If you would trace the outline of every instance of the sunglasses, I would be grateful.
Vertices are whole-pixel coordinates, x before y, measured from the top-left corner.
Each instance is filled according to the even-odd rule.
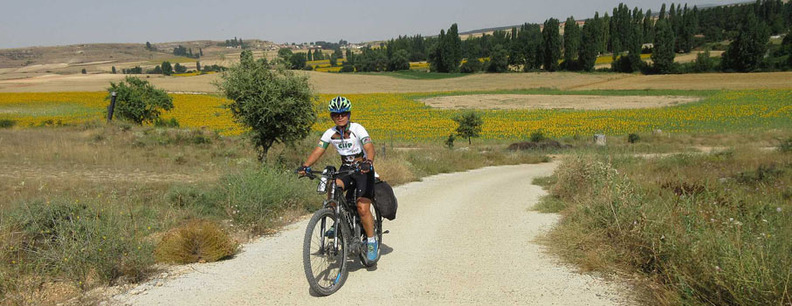
[[[332,113],[330,114],[332,118],[345,117],[349,115],[351,113],[347,112],[342,112],[344,113]]]

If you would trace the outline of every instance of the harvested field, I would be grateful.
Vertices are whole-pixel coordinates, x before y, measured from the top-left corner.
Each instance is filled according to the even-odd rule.
[[[691,97],[665,96],[610,96],[588,95],[531,95],[509,94],[484,94],[478,95],[444,96],[419,100],[431,107],[446,109],[465,109],[469,108],[484,109],[584,109],[589,110],[622,109],[652,108],[670,106],[697,101],[701,98]]]
[[[628,89],[677,89],[690,90],[735,89],[785,89],[792,88],[792,72],[754,73],[715,73],[672,75],[648,75],[605,73],[573,73],[569,72],[535,73],[477,74],[456,78],[433,80],[414,80],[394,78],[387,74],[377,75],[344,74],[316,72],[298,72],[308,74],[316,93],[339,94],[374,93],[435,92],[440,91],[482,91],[545,88],[565,90],[578,90],[601,89],[613,90]],[[38,73],[36,77],[21,79],[0,79],[0,92],[51,92],[74,91],[103,91],[109,86],[109,82],[124,79],[124,74],[102,74],[42,75]],[[216,92],[212,83],[220,78],[218,74],[189,77],[168,77],[160,75],[135,75],[142,78],[146,78],[154,85],[171,92]]]
[[[606,90],[617,89],[621,90],[664,89],[689,90],[724,90],[761,89],[792,89],[792,72],[768,72],[766,73],[711,73],[668,75],[628,75],[624,78],[614,79],[605,82],[588,84],[581,86],[574,86],[568,89],[577,90],[600,89]]]

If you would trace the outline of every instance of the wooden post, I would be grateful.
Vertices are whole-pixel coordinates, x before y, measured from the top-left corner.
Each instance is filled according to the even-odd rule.
[[[115,103],[117,94],[114,90],[112,93],[111,91],[111,101],[109,106],[108,107],[108,111],[107,120],[108,124],[112,119],[114,111]]]

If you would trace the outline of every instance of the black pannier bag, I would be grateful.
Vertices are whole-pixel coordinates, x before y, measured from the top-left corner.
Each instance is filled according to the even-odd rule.
[[[377,179],[375,185],[375,204],[381,215],[383,217],[389,220],[393,220],[395,219],[398,206],[398,203],[392,188],[387,182]]]

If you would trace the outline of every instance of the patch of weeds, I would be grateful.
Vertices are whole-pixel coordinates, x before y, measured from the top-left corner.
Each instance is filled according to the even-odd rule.
[[[228,214],[224,210],[221,203],[225,196],[222,188],[212,188],[207,186],[203,186],[190,184],[191,185],[175,185],[164,195],[171,207],[182,209],[187,209],[191,211],[196,215],[201,217],[208,218],[214,217],[227,218]]]
[[[564,201],[556,197],[548,195],[541,198],[539,202],[532,209],[543,213],[557,213],[562,211],[567,208],[568,204]]]
[[[155,256],[158,262],[175,263],[180,263],[182,264],[200,262],[212,262],[231,257],[238,251],[239,244],[235,241],[219,226],[213,222],[206,220],[195,220],[183,226],[174,229],[167,233],[155,249]]]
[[[558,179],[557,176],[548,176],[544,177],[537,177],[533,179],[532,184],[544,187],[548,187],[553,185],[557,183]]]
[[[18,229],[25,242],[17,255],[20,261],[21,269],[36,274],[71,280],[81,288],[86,289],[98,284],[113,284],[119,281],[140,281],[149,271],[154,259],[151,255],[151,245],[136,237],[135,222],[143,224],[145,218],[139,218],[135,221],[128,217],[124,217],[93,204],[83,204],[76,200],[72,202],[59,202],[53,203],[41,201],[22,203],[9,213],[8,223]]]
[[[171,118],[167,120],[164,120],[160,118],[158,118],[153,121],[155,127],[159,127],[174,128],[181,126],[176,118]]]
[[[783,140],[782,139],[777,147],[777,149],[781,152],[787,153],[792,152],[792,137]]]
[[[792,189],[788,189],[784,191],[781,194],[782,199],[788,201],[792,200]]]
[[[187,163],[187,159],[184,155],[180,154],[174,158],[174,162],[178,165],[183,165]]]
[[[774,179],[780,175],[784,173],[784,169],[778,167],[774,164],[766,165],[763,164],[758,166],[756,170],[741,172],[737,175],[736,179],[738,183],[745,184],[754,184],[766,182],[770,181]]]
[[[706,187],[699,184],[694,183],[680,182],[667,182],[659,186],[663,189],[671,190],[675,194],[678,196],[690,196],[702,193],[706,191]]]

